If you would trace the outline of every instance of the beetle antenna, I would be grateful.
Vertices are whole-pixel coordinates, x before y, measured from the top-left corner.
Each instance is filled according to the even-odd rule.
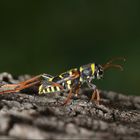
[[[122,71],[123,71],[123,67],[121,65],[117,64],[112,64],[113,62],[117,60],[121,60],[125,61],[126,59],[122,57],[116,57],[118,58],[114,58],[107,62],[106,64],[102,65],[103,69],[105,70],[109,68],[113,68],[112,67],[120,69]]]

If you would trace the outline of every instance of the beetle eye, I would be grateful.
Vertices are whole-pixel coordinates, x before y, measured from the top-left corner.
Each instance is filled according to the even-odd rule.
[[[103,71],[99,71],[99,75],[102,75],[103,73]]]

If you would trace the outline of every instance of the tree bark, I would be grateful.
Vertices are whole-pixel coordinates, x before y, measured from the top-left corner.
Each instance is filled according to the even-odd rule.
[[[67,97],[67,92],[62,95],[59,93],[55,93],[43,95],[38,95],[35,87],[28,89],[23,91],[19,93],[12,93],[4,94],[0,95],[0,139],[12,138],[29,139],[96,139],[103,140],[107,138],[109,140],[132,140],[140,138],[140,96],[128,96],[118,93],[110,91],[100,91],[101,97],[100,105],[96,105],[94,102],[90,102],[91,91],[87,89],[81,89],[78,97],[73,97],[67,105],[63,106],[61,105]],[[6,82],[10,83],[9,78]],[[16,81],[20,81],[17,77]]]

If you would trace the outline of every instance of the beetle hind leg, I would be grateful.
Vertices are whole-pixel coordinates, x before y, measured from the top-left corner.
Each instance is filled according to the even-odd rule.
[[[39,75],[37,76],[32,78],[28,80],[15,84],[5,84],[0,86],[0,94],[9,93],[15,93],[27,88],[28,88],[35,85],[40,84],[41,80],[41,75]]]

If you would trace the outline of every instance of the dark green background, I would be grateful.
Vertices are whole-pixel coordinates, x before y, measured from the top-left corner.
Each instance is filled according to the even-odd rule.
[[[116,1],[110,0],[97,1],[79,0],[61,1],[33,0],[1,0],[0,3],[0,72],[6,71],[16,75],[24,74],[26,73],[35,75],[43,72],[55,75],[65,71],[71,68],[92,62],[103,64],[113,57],[122,56],[128,59],[124,65],[124,70],[123,72],[113,69],[108,70],[105,74],[105,79],[97,82],[96,83],[100,89],[112,90],[124,93],[125,94],[133,94],[140,95],[140,61],[139,63],[140,55],[140,0],[118,0]]]

